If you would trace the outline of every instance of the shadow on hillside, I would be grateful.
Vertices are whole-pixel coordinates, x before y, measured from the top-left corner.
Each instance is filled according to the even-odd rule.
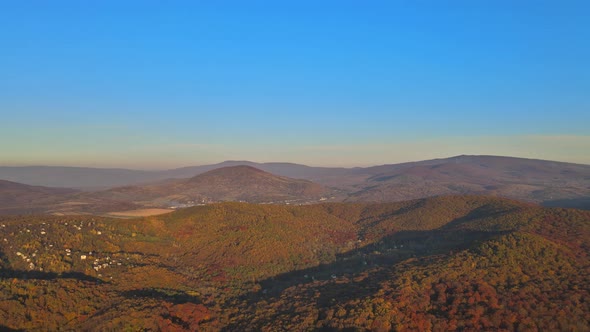
[[[461,250],[471,247],[477,242],[485,240],[500,234],[500,232],[491,232],[467,230],[439,230],[428,231],[402,231],[384,238],[378,242],[341,254],[337,255],[334,262],[306,269],[294,271],[278,275],[259,282],[266,295],[275,296],[292,286],[318,281],[336,279],[340,277],[353,277],[366,271],[380,267],[388,267],[411,258],[419,258],[432,255],[451,254],[455,251]]]
[[[582,197],[584,198],[567,199],[551,200],[542,202],[541,205],[547,207],[573,208],[577,209],[590,210],[590,197]]]
[[[9,332],[15,332],[26,331],[23,329],[14,329],[4,325],[0,324],[0,331]]]
[[[98,283],[104,282],[102,280],[85,274],[80,272],[69,272],[57,273],[53,272],[33,271],[16,270],[8,269],[2,269],[0,272],[0,278],[6,278],[4,279],[14,278],[24,280],[45,280],[68,279],[74,279],[80,281],[84,281]]]
[[[514,212],[518,207],[509,206],[504,209],[499,209],[498,206],[487,205],[483,205],[471,211],[466,215],[462,217],[455,219],[441,227],[441,230],[450,230],[458,228],[461,228],[462,225],[466,225],[473,221],[477,220],[481,220],[483,218],[492,219],[500,217]],[[491,232],[494,230],[488,230]]]
[[[8,263],[8,259],[5,253],[1,250],[0,251],[0,267],[4,266],[4,264]]]
[[[241,300],[246,302],[251,309],[256,302],[264,299],[269,302],[277,300],[282,296],[286,296],[285,290],[294,286],[298,287],[298,293],[299,301],[312,301],[319,308],[334,304],[367,297],[378,291],[381,283],[391,278],[392,267],[397,264],[409,264],[415,266],[424,266],[440,261],[441,257],[450,256],[455,252],[472,247],[478,243],[500,235],[506,232],[495,232],[449,229],[438,229],[430,231],[402,231],[384,238],[380,241],[337,256],[334,262],[314,267],[281,274],[259,282],[262,290],[243,295]],[[244,323],[239,321],[223,330],[231,331],[239,328]],[[277,315],[282,314],[279,308]],[[284,310],[292,311],[292,307]],[[318,319],[322,320],[321,313]]]
[[[161,300],[169,302],[175,304],[182,304],[186,303],[201,304],[202,302],[199,297],[191,295],[181,291],[172,289],[164,289],[142,288],[144,289],[139,289],[122,292],[119,294],[126,298],[131,299],[143,298]]]

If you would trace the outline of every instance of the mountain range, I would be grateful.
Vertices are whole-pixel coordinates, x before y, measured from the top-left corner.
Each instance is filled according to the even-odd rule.
[[[489,156],[461,156],[445,159],[394,165],[380,166],[367,169],[367,173],[373,174],[358,186],[361,190],[351,194],[349,201],[394,201],[449,194],[476,194],[500,196],[542,203],[547,203],[558,200],[568,201],[575,206],[576,200],[590,197],[590,165],[584,165],[517,158]]]
[[[54,166],[30,166],[20,167],[0,166],[0,179],[31,185],[37,185],[41,186],[75,188],[83,190],[96,190],[131,185],[151,183],[169,179],[189,178],[218,168],[237,166],[250,166],[277,175],[320,182],[327,181],[332,177],[349,176],[354,169],[321,167],[314,167],[290,163],[259,163],[247,161],[226,161],[217,164],[186,167],[167,170],[152,171],[125,169],[107,168],[68,167]]]
[[[448,158],[366,167],[345,168],[323,167],[315,167],[290,163],[259,163],[247,161],[227,161],[217,164],[186,167],[168,170],[152,171],[123,169],[43,166],[9,167],[0,165],[0,179],[31,185],[54,187],[63,187],[87,190],[103,189],[128,185],[143,184],[175,178],[188,178],[218,168],[244,165],[253,167],[276,175],[313,181],[325,185],[339,187],[351,184],[356,185],[370,179],[374,180],[384,176],[400,173],[414,168],[447,165],[452,172],[453,164],[458,172],[462,167],[479,167],[480,175],[487,176],[495,176],[499,172],[508,179],[513,178],[531,178],[550,179],[554,177],[561,178],[569,176],[588,176],[590,165],[576,164],[542,160],[509,157],[491,156],[469,156],[463,155]],[[486,168],[493,172],[488,173]]]
[[[40,213],[65,200],[78,191],[66,188],[55,188],[39,186],[33,186],[2,180],[0,180],[0,214],[23,213]]]
[[[305,204],[322,201],[370,202],[391,202],[442,195],[469,194],[499,196],[554,206],[590,209],[590,165],[497,156],[459,156],[450,158],[361,168],[326,168],[284,163],[256,163],[244,161],[230,161],[213,165],[197,166],[164,171],[142,171],[111,169],[44,167],[0,168],[0,178],[22,180],[21,189],[14,187],[0,187],[0,197],[19,195],[20,199],[29,202],[27,206],[17,205],[6,199],[0,201],[0,213],[48,212],[53,213],[102,213],[143,209],[182,207],[221,201],[244,201],[258,203],[282,203]],[[45,188],[46,198],[38,199],[34,186],[23,192],[24,183],[31,185],[52,184],[60,187],[66,184],[85,190]],[[99,183],[104,187],[123,185],[104,189],[96,189]]]
[[[359,331],[513,331],[588,331],[590,325],[590,211],[540,206],[545,205],[590,207],[590,166],[537,160],[486,156],[460,156],[451,158],[364,168],[317,168],[294,164],[235,162],[169,171],[166,175],[140,171],[99,170],[105,185],[126,179],[137,184],[85,190],[24,184],[0,180],[0,330],[69,330],[270,331],[280,330]],[[136,174],[120,178],[113,174]]]

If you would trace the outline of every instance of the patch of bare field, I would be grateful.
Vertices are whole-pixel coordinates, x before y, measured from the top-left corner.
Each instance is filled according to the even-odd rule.
[[[148,209],[141,209],[124,211],[114,212],[110,212],[106,214],[107,216],[118,217],[143,217],[148,216],[159,215],[167,213],[174,211],[175,210],[169,209],[150,208]]]
[[[86,205],[90,204],[88,202],[74,201],[69,201],[59,204],[59,205],[63,206],[67,206],[82,205]]]
[[[60,211],[58,212],[50,212],[51,215],[60,216],[69,216],[82,215],[86,215],[90,213],[78,211]]]

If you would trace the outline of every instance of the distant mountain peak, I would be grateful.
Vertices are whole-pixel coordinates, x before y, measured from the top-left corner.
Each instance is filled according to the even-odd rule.
[[[162,207],[175,206],[179,204],[188,205],[200,203],[225,201],[274,202],[296,201],[301,202],[317,202],[320,198],[329,195],[330,189],[310,181],[279,176],[248,165],[236,165],[213,169],[187,179],[181,179],[141,186],[133,186],[114,188],[107,191],[88,194],[91,198],[113,199],[113,197],[120,201]]]
[[[239,165],[235,166],[230,166],[218,168],[209,171],[192,177],[189,181],[196,181],[204,179],[216,177],[220,177],[237,180],[250,178],[253,177],[279,177],[273,174],[272,174],[251,166],[245,165]]]
[[[238,165],[234,166],[230,166],[218,168],[202,174],[215,173],[250,173],[248,172],[257,173],[266,173],[270,175],[272,175],[271,174],[260,169],[252,166],[246,165]]]
[[[77,190],[66,188],[59,188],[40,186],[36,186],[0,179],[0,188],[4,192],[0,192],[0,195],[5,195],[8,193],[4,190],[13,190],[11,189],[17,190],[33,192],[54,193],[70,193],[77,192]]]

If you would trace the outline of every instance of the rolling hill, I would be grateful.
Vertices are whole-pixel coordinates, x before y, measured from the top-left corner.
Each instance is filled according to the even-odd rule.
[[[75,188],[83,190],[96,190],[119,186],[151,182],[157,180],[164,179],[154,172],[148,171],[124,169],[106,168],[74,167],[52,166],[25,166],[21,167],[15,166],[0,166],[0,179],[3,179],[24,184],[30,185],[54,187]]]
[[[175,169],[151,171],[127,169],[109,168],[74,167],[50,166],[30,166],[18,167],[0,166],[0,178],[24,184],[41,186],[75,188],[91,191],[131,185],[148,184],[169,179],[180,179],[192,177],[218,168],[238,166],[251,166],[276,175],[314,181],[318,179],[329,182],[332,177],[336,183],[342,182],[342,175],[352,175],[349,168],[314,167],[290,163],[259,163],[247,161],[225,161],[217,164],[184,167]]]
[[[361,170],[369,175],[348,197],[347,201],[397,201],[441,195],[458,194],[474,194],[499,196],[552,205],[590,209],[587,204],[590,193],[590,166],[557,162],[507,157],[485,156],[459,156],[452,158],[394,165],[387,165],[368,168]]]
[[[55,188],[36,186],[31,186],[4,180],[0,180],[0,214],[16,214],[39,213],[54,205],[62,201],[71,195],[77,192],[76,190],[61,188]]]
[[[173,180],[173,179],[150,185],[121,187],[99,192],[80,195],[84,197],[101,198],[134,203],[146,206],[164,207],[190,205],[224,201],[243,201],[257,203],[265,203],[293,201],[301,202],[318,201],[322,196],[330,194],[331,190],[307,180],[300,180],[277,176],[249,166],[233,166],[215,169],[187,179]]]
[[[133,210],[145,208],[180,207],[218,201],[281,202],[307,203],[316,201],[321,197],[333,197],[331,201],[364,202],[391,202],[444,195],[463,194],[486,195],[511,198],[556,207],[590,209],[590,166],[549,161],[493,156],[459,156],[450,158],[363,168],[326,168],[284,163],[255,163],[244,161],[230,161],[213,165],[197,166],[165,171],[140,171],[109,169],[100,170],[72,168],[0,168],[0,175],[8,170],[33,182],[46,177],[46,182],[59,183],[63,177],[71,176],[69,184],[87,184],[108,186],[120,182],[144,183],[60,197],[64,200],[48,199],[42,208],[30,206],[28,210],[21,210],[22,206],[5,204],[0,213],[26,212],[30,211],[54,213],[87,213],[102,214],[106,212]]]
[[[550,161],[519,158],[491,156],[458,156],[449,158],[361,168],[343,168],[313,167],[289,163],[257,163],[246,161],[227,161],[219,164],[187,167],[160,171],[141,171],[118,169],[103,169],[60,167],[0,167],[0,178],[26,184],[91,189],[127,186],[141,186],[148,192],[150,186],[156,188],[163,181],[173,183],[175,178],[179,181],[220,168],[239,166],[250,166],[278,176],[307,180],[332,188],[336,188],[349,197],[340,194],[339,197],[348,201],[401,201],[416,198],[453,194],[484,194],[518,199],[555,206],[590,209],[590,165],[584,165]]]
[[[253,204],[230,202],[183,209],[165,215],[129,220],[84,216],[52,217],[0,217],[0,321],[4,328],[16,329],[113,330],[231,330],[251,331],[292,330],[434,330],[562,330],[585,331],[590,328],[590,255],[590,212],[570,209],[546,208],[507,199],[475,196],[447,196],[393,203],[334,203],[298,206]]]

